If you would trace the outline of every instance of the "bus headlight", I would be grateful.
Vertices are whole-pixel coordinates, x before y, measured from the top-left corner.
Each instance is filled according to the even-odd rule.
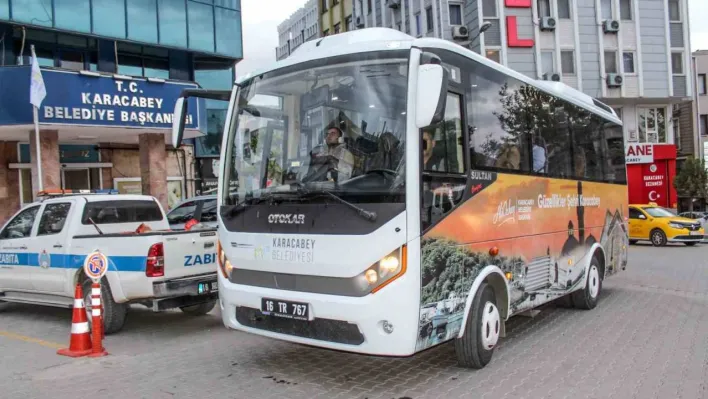
[[[359,276],[360,286],[362,290],[374,293],[390,283],[404,274],[406,270],[406,246],[403,246],[384,257],[366,270]]]
[[[220,241],[217,241],[217,259],[219,267],[223,275],[227,279],[229,279],[231,275],[233,270],[233,266],[227,258],[225,253],[222,248]]]

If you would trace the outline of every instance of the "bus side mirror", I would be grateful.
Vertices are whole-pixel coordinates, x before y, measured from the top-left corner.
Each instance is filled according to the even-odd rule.
[[[448,77],[447,73],[441,65],[437,64],[426,64],[418,66],[416,103],[416,125],[419,129],[442,122],[443,122],[447,96]]]
[[[179,97],[176,101],[174,109],[173,117],[172,132],[172,144],[174,148],[179,148],[181,144],[184,132],[186,115],[187,115],[187,102],[185,97]]]

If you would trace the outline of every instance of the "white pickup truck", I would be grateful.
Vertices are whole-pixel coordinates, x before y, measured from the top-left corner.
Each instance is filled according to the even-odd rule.
[[[102,281],[102,301],[104,309],[104,326],[106,334],[116,332],[122,328],[130,304],[142,304],[156,311],[179,308],[187,314],[202,315],[212,310],[218,298],[215,230],[170,231],[165,212],[153,196],[86,194],[56,196],[25,206],[6,223],[0,232],[0,301],[36,304],[72,308],[76,283],[82,283],[86,305],[90,308],[90,282],[83,271],[84,258],[92,251],[99,250],[109,259],[109,269]]]

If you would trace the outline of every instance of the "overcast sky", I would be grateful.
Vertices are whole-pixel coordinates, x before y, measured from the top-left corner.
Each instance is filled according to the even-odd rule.
[[[305,0],[242,0],[243,38],[244,58],[237,66],[237,75],[243,75],[268,63],[275,61],[275,49],[278,45],[277,26],[305,3]],[[692,50],[708,50],[708,0],[688,0],[689,4],[692,45]]]

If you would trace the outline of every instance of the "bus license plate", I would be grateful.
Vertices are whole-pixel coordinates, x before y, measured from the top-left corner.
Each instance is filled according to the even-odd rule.
[[[297,320],[302,320],[306,321],[309,320],[309,305],[304,303],[293,302],[266,298],[262,298],[262,305],[261,309],[262,313],[269,315]]]
[[[202,282],[198,284],[198,294],[206,294],[219,291],[218,290],[218,284],[217,280],[212,282]]]

